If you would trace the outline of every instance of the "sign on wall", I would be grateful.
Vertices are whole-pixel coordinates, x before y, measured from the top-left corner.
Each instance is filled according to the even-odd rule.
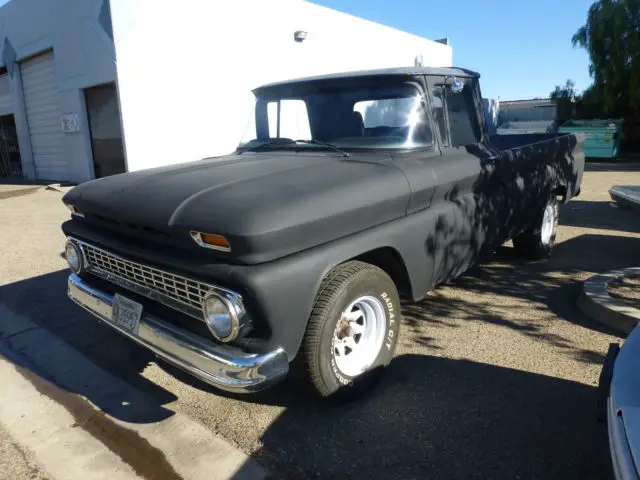
[[[80,127],[79,116],[77,113],[68,113],[61,116],[61,121],[62,131],[65,133],[75,133],[80,131]]]

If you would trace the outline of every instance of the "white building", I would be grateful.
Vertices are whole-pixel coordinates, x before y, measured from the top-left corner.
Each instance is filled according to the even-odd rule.
[[[86,0],[12,0],[0,9],[0,163],[19,158],[15,166],[28,178],[78,182],[127,170],[131,171],[229,153],[235,148],[247,123],[252,97],[250,90],[260,84],[300,76],[361,69],[415,65],[416,61],[429,66],[452,66],[452,49],[446,40],[435,42],[301,0]],[[12,132],[16,135],[19,157],[10,154]]]

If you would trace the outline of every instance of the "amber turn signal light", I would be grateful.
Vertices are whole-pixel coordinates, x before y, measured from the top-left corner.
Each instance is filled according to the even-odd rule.
[[[227,252],[231,251],[230,245],[227,239],[221,235],[216,234],[197,232],[193,231],[190,232],[191,236],[196,243],[202,247]]]
[[[75,215],[80,217],[84,217],[84,213],[76,206],[74,205],[66,204],[67,208],[71,211],[72,215]]]

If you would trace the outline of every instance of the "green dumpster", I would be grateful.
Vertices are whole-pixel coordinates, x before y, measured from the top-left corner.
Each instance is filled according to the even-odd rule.
[[[584,149],[585,157],[602,158],[615,159],[619,153],[622,136],[622,125],[623,121],[620,119],[596,119],[592,120],[570,120],[561,125],[558,129],[558,133],[581,133],[585,135]]]

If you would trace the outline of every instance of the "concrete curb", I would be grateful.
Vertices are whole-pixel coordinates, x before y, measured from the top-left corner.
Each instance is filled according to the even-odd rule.
[[[189,480],[262,480],[272,478],[264,468],[251,458],[189,417],[173,410],[160,401],[99,367],[59,337],[22,315],[16,314],[0,303],[0,376],[2,383],[0,390],[0,422],[14,440],[34,455],[36,462],[56,480],[78,480],[90,472],[91,479],[126,480],[136,478],[155,478]]]
[[[46,189],[56,191],[61,193],[65,193],[74,188],[74,186],[65,184],[65,185],[58,183],[53,183],[55,184],[50,184],[46,186]]]
[[[630,268],[612,271],[599,275],[595,275],[591,277],[583,283],[583,288],[577,302],[579,309],[596,321],[612,328],[622,333],[627,334],[631,332],[640,321],[640,310],[626,305],[610,296],[607,289],[609,284],[615,280],[627,276],[640,276],[640,267]]]

